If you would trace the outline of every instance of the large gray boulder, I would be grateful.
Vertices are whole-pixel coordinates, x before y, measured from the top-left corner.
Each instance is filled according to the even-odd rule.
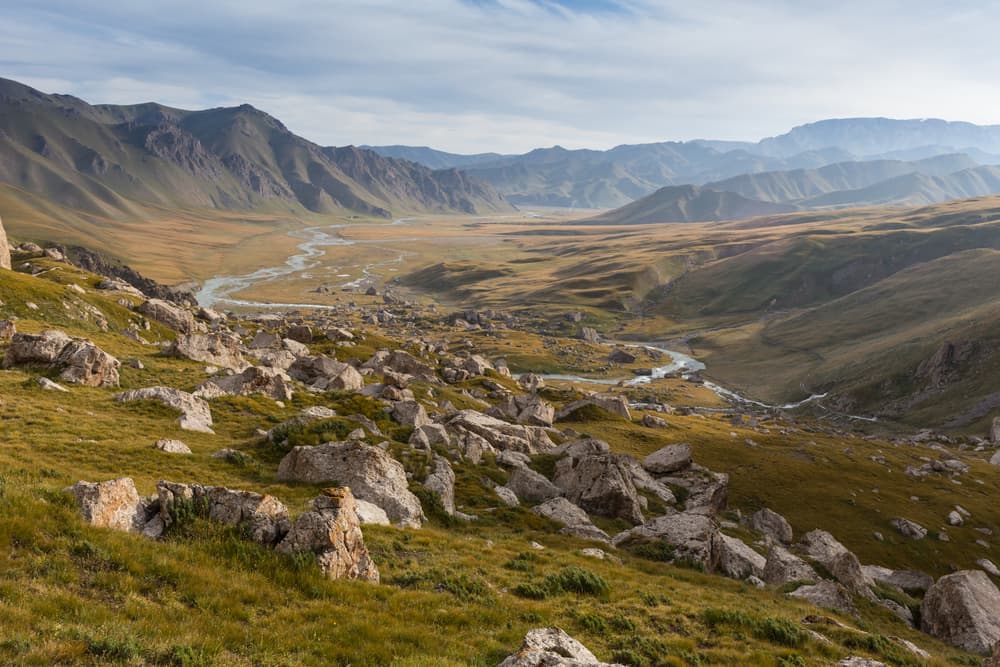
[[[827,581],[822,581],[818,583],[802,586],[789,593],[789,596],[805,600],[818,607],[835,610],[848,615],[858,615],[853,603],[850,592],[838,583]]]
[[[763,508],[753,513],[749,518],[748,523],[750,527],[766,536],[784,544],[790,544],[793,539],[793,531],[787,520],[781,515],[767,508]]]
[[[533,512],[563,526],[560,532],[578,537],[606,542],[610,542],[610,537],[603,531],[595,526],[586,512],[565,498],[556,497],[532,508]]]
[[[524,466],[518,466],[511,470],[506,486],[521,500],[527,503],[541,503],[553,498],[563,496],[563,491],[541,474]]]
[[[49,365],[54,364],[62,351],[72,340],[69,336],[59,330],[47,330],[38,334],[16,333],[12,337],[3,364],[3,368],[10,368],[15,365],[28,364],[40,364]]]
[[[405,470],[401,464],[380,448],[357,441],[344,442],[332,442],[313,447],[303,446],[293,448],[280,462],[277,473],[277,481],[294,481],[318,484],[333,483],[351,488],[355,497],[372,503],[382,508],[393,523],[407,527],[420,527],[425,519],[419,500],[409,489]]]
[[[199,326],[191,312],[183,309],[169,302],[159,299],[151,299],[138,306],[137,311],[147,317],[158,321],[175,331],[186,334],[194,333],[199,330]]]
[[[512,424],[473,410],[462,410],[453,415],[446,424],[448,431],[461,440],[464,434],[473,434],[489,445],[495,452],[511,450],[533,455],[550,451],[555,447],[545,429],[541,427]]]
[[[393,419],[398,423],[402,425],[418,428],[430,425],[431,421],[424,407],[418,402],[414,400],[405,400],[396,402],[392,405],[391,414]]]
[[[202,514],[210,520],[245,530],[252,541],[267,546],[273,546],[285,536],[291,526],[287,509],[277,498],[269,495],[217,486],[208,486],[160,481],[157,485],[160,518],[166,527],[172,525],[182,508],[188,507],[197,514]]]
[[[612,518],[620,518],[635,524],[643,524],[644,519],[640,497],[633,483],[630,468],[630,459],[626,456],[608,453],[577,458],[564,457],[557,462],[553,481],[570,501],[591,513]]]
[[[979,570],[969,570],[947,575],[938,580],[926,593],[921,606],[921,630],[939,639],[969,652],[986,655],[1000,642],[1000,592],[985,573]]]
[[[498,667],[624,667],[623,665],[600,662],[589,650],[562,630],[556,627],[533,629],[527,633],[519,650],[505,659]]]
[[[447,514],[455,515],[455,474],[448,460],[440,456],[435,456],[433,469],[424,482],[424,487],[438,495]]]
[[[729,577],[742,580],[751,576],[760,577],[766,565],[766,558],[737,538],[729,536],[719,532],[714,535],[715,542],[713,546],[714,557],[716,562],[716,570]]]
[[[685,489],[688,493],[685,503],[686,511],[696,511],[711,514],[715,514],[726,509],[728,502],[728,475],[724,473],[717,473],[697,464],[692,463],[687,469],[657,478],[660,482]]]
[[[775,544],[768,553],[766,565],[761,577],[767,584],[778,586],[793,582],[818,582],[820,578],[813,568],[803,560],[783,547]]]
[[[920,540],[926,537],[928,532],[926,528],[911,520],[904,518],[895,518],[889,522],[900,534],[914,540]]]
[[[114,397],[121,402],[130,402],[142,400],[154,400],[182,412],[179,419],[180,429],[206,433],[214,433],[211,427],[213,423],[210,408],[207,402],[189,393],[169,387],[156,386],[152,387],[132,390],[119,393]]]
[[[497,407],[507,418],[519,423],[534,426],[551,427],[554,420],[555,410],[553,406],[536,394],[525,394],[521,395],[510,396]]]
[[[217,333],[201,334],[193,333],[191,334],[181,334],[163,351],[166,355],[194,360],[221,367],[236,370],[243,370],[247,364],[241,352],[239,339],[229,334]]]
[[[316,555],[317,562],[326,576],[331,579],[356,579],[379,583],[379,571],[371,559],[364,542],[357,505],[350,488],[329,488],[314,500],[312,509],[299,516],[282,541],[277,545],[276,550],[281,553],[294,554],[310,552]]]
[[[196,391],[196,395],[212,398],[222,395],[247,396],[258,394],[266,396],[276,400],[286,401],[291,399],[294,392],[292,379],[281,369],[256,366],[250,366],[241,372],[230,376],[216,376],[203,383]]]
[[[107,353],[88,341],[74,340],[64,347],[56,360],[55,365],[63,368],[59,376],[62,381],[96,387],[118,387],[120,363],[118,359]]]
[[[714,549],[719,528],[712,518],[703,514],[685,512],[669,514],[656,518],[645,524],[620,533],[613,538],[612,542],[615,546],[626,547],[655,540],[661,540],[673,548],[673,559],[696,563],[709,572],[715,568],[716,561]]]
[[[555,413],[555,421],[570,420],[574,418],[574,413],[584,408],[592,406],[621,417],[630,421],[631,415],[627,399],[623,396],[610,394],[596,394],[585,398],[569,403]]]
[[[309,386],[319,390],[342,391],[358,391],[364,387],[364,380],[362,376],[353,366],[322,355],[315,356],[304,356],[297,359],[288,367],[288,372],[291,377]]]
[[[690,466],[692,461],[692,449],[689,443],[679,443],[666,446],[650,454],[643,459],[642,466],[652,474],[667,474],[682,470]]]
[[[146,503],[139,495],[131,478],[124,477],[118,479],[97,483],[79,481],[70,488],[82,516],[86,522],[94,526],[130,532],[142,532],[146,522]]]

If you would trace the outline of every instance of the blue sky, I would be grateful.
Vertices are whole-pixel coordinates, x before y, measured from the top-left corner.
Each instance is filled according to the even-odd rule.
[[[132,103],[153,100],[189,109],[249,102],[275,115],[296,132],[325,145],[406,143],[460,152],[518,152],[541,146],[606,148],[622,143],[708,138],[757,140],[814,119],[851,116],[933,117],[984,123],[1000,122],[1000,55],[993,47],[1000,14],[990,3],[902,1],[828,3],[805,0],[675,2],[636,0],[446,0],[342,2],[338,0],[164,0],[156,4],[122,0],[35,0],[0,5],[0,74],[51,92],[71,93],[94,103]]]

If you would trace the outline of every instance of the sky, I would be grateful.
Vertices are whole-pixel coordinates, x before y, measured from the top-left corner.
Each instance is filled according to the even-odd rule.
[[[93,103],[157,102],[188,109],[249,103],[279,118],[294,132],[323,145],[425,145],[454,152],[521,152],[545,146],[604,149],[620,144],[701,138],[756,140],[817,119],[852,116],[935,117],[986,124],[1000,122],[1000,51],[993,47],[1000,20],[1000,3],[955,1],[675,0],[286,0],[36,0],[0,2],[0,74],[48,92],[73,94]]]

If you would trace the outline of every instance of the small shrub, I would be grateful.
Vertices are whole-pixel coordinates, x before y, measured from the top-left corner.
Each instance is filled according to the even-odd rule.
[[[480,581],[472,578],[464,574],[460,574],[447,577],[440,582],[436,588],[450,593],[463,602],[481,601],[489,596],[489,592],[486,586]]]
[[[547,587],[554,592],[569,592],[600,597],[606,597],[610,592],[611,588],[607,581],[601,576],[576,566],[571,566],[548,576],[545,581]]]
[[[709,628],[714,629],[720,626],[726,626],[739,630],[744,630],[759,639],[765,640],[783,646],[798,647],[805,643],[808,635],[794,623],[786,619],[777,617],[761,617],[744,612],[716,609],[706,609],[702,615],[702,620]]]
[[[536,600],[545,600],[549,595],[549,590],[544,584],[526,583],[522,583],[517,585],[512,589],[512,593],[517,596],[527,599]]]
[[[779,657],[777,663],[777,667],[808,667],[807,663],[803,657],[797,654],[795,655]]]
[[[576,620],[585,631],[594,634],[602,634],[606,632],[608,625],[604,618],[599,615],[592,613],[579,614]]]
[[[510,570],[527,572],[534,569],[534,564],[540,560],[538,556],[531,552],[521,552],[514,557],[503,566]]]
[[[659,562],[671,562],[674,560],[676,551],[675,547],[662,540],[646,540],[629,544],[625,548],[633,554],[643,559]]]

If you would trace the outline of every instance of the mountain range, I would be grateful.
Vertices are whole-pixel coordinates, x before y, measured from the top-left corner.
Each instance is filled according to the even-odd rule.
[[[191,111],[150,103],[127,106],[93,105],[71,96],[46,94],[17,82],[0,78],[0,181],[28,193],[42,196],[59,205],[93,215],[116,217],[137,215],[143,205],[183,209],[251,210],[294,214],[350,212],[381,217],[413,212],[447,212],[480,213],[513,210],[491,186],[452,168],[438,170],[355,147],[323,147],[293,134],[277,119],[249,105]]]

